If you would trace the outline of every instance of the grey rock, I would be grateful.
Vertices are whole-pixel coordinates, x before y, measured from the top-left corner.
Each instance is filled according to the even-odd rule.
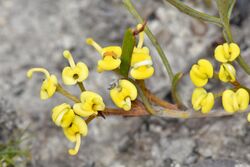
[[[17,125],[28,129],[34,136],[31,143],[32,151],[32,166],[39,167],[47,166],[56,167],[73,167],[77,166],[90,167],[101,167],[105,166],[120,167],[167,167],[182,167],[207,163],[202,161],[207,158],[214,160],[224,157],[233,160],[222,162],[228,164],[235,164],[236,160],[249,163],[250,128],[246,121],[245,115],[222,118],[185,120],[165,119],[152,117],[148,118],[124,118],[112,117],[105,120],[99,118],[90,124],[88,136],[82,140],[81,149],[77,157],[69,157],[66,150],[75,146],[65,138],[62,131],[51,122],[51,110],[54,106],[66,101],[73,104],[60,95],[55,95],[52,99],[45,101],[39,100],[39,91],[43,75],[35,75],[29,82],[25,76],[27,70],[32,67],[39,66],[47,68],[50,72],[57,75],[60,81],[61,70],[67,65],[67,61],[63,58],[62,53],[64,49],[69,49],[73,54],[76,61],[84,61],[88,66],[90,70],[89,78],[85,81],[87,89],[100,93],[104,98],[105,103],[110,106],[112,105],[107,89],[110,82],[116,77],[110,73],[97,74],[96,69],[96,63],[100,57],[96,51],[85,44],[85,38],[92,37],[103,46],[112,45],[121,45],[124,31],[127,27],[134,27],[137,23],[122,6],[120,0],[94,0],[90,1],[68,0],[53,1],[49,0],[0,0],[0,88],[1,96],[8,96],[11,106],[6,100],[0,101],[0,139],[7,140]],[[174,8],[159,1],[153,1],[143,0],[139,2],[134,1],[141,14],[145,18],[149,18],[148,25],[159,41],[173,67],[174,73],[183,71],[185,75],[178,88],[185,104],[190,105],[190,98],[194,87],[190,81],[188,74],[191,65],[201,58],[213,59],[213,44],[221,40],[221,31],[214,26],[202,23],[179,12]],[[150,88],[162,98],[169,94],[170,86],[169,79],[157,53],[147,38],[144,44],[150,48],[156,71],[154,77],[146,81]],[[246,18],[241,27],[234,26],[233,30],[242,48],[242,56],[249,62],[250,45],[249,18]],[[200,10],[212,14],[216,14],[215,8],[207,9],[199,3],[196,5],[190,0],[186,3]],[[250,79],[237,67],[238,79],[249,86]],[[79,94],[78,88],[64,86],[78,96]],[[209,89],[216,88],[220,89],[217,82],[208,85]],[[222,164],[221,161],[208,163]]]
[[[193,165],[193,167],[249,167],[250,165],[244,164],[246,163],[242,163],[232,160],[204,160],[204,161]]]

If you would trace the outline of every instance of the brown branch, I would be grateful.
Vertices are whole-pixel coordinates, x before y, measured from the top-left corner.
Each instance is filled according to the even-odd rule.
[[[145,94],[146,96],[149,100],[150,101],[162,107],[169,109],[178,110],[178,108],[176,104],[173,104],[161,99],[150,92],[149,90],[145,90]]]
[[[130,111],[126,111],[122,109],[112,108],[105,108],[105,109],[102,113],[103,115],[108,116],[112,115],[123,116],[133,117],[140,116],[144,116],[149,115],[149,114],[143,104],[138,100],[137,100],[132,103],[131,111],[130,109]]]
[[[176,110],[178,110],[178,106],[175,104],[170,103],[164,100],[163,100],[152,93],[146,88],[144,81],[140,81],[138,80],[137,82],[138,84],[142,89],[145,95],[148,99],[150,101],[164,108]]]
[[[219,117],[229,116],[233,114],[231,114],[226,112],[211,112],[208,114],[204,114],[200,112],[195,112],[192,110],[191,109],[187,110],[174,110],[166,108],[161,108],[156,110],[155,115],[163,118],[172,118],[185,119],[200,118]],[[132,107],[130,111],[126,111],[121,109],[111,108],[107,108],[101,113],[105,116],[119,116],[134,117],[145,116],[149,116],[149,114],[144,106],[141,102],[137,100],[138,101],[133,102]]]

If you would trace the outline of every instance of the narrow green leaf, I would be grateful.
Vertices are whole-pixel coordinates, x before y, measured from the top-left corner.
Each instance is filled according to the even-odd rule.
[[[228,12],[228,17],[230,20],[232,13],[232,12],[236,2],[236,0],[231,0],[231,1]]]
[[[231,0],[219,0],[215,1],[217,2],[217,8],[218,8],[221,20],[225,23],[228,19],[228,13],[230,9]]]
[[[121,75],[125,76],[126,78],[128,75],[128,74],[130,67],[131,60],[134,47],[135,43],[135,39],[133,35],[133,33],[131,29],[127,29],[124,35],[122,47],[122,51],[121,60],[120,71]]]

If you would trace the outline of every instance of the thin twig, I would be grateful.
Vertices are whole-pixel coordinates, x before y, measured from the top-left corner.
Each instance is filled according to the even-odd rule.
[[[73,101],[77,103],[78,103],[82,102],[75,96],[71,94],[66,90],[59,84],[58,83],[56,91],[61,94]]]

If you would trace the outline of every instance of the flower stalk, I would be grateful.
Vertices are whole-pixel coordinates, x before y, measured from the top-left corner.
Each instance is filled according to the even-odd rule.
[[[75,96],[71,94],[66,90],[59,84],[58,83],[56,90],[56,91],[69,99],[77,103],[78,103],[82,102]]]

